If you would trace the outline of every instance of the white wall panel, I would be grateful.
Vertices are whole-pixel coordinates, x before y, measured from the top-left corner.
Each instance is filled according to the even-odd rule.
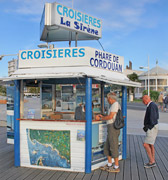
[[[39,121],[20,121],[20,144],[21,162],[21,166],[30,167],[42,168],[49,169],[55,169],[67,171],[75,171],[84,172],[85,168],[85,141],[77,141],[77,130],[85,130],[85,123],[78,123],[72,122],[73,125],[70,125],[71,122],[54,122],[48,121],[50,122],[44,121],[45,122]],[[71,168],[58,168],[43,166],[35,166],[30,164],[29,152],[28,147],[27,138],[26,129],[49,130],[69,130],[70,132],[70,140]]]

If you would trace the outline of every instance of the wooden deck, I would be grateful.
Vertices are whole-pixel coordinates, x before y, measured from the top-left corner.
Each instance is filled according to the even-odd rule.
[[[156,159],[157,167],[146,169],[143,166],[144,162],[148,162],[147,156],[145,151],[142,145],[144,136],[134,135],[128,135],[127,158],[128,159],[120,161],[120,166],[121,172],[117,174],[115,173],[109,173],[98,169],[89,174],[72,172],[56,171],[37,169],[32,168],[14,167],[14,146],[6,144],[6,128],[0,126],[0,180],[167,180],[168,178],[168,138],[162,137],[158,137],[155,145],[156,151]]]

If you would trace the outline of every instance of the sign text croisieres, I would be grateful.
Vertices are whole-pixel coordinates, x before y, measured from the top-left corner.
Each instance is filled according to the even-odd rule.
[[[87,47],[75,47],[71,48],[63,48],[45,49],[25,50],[19,52],[19,68],[48,67],[66,67],[64,66],[68,67],[83,66],[88,67],[88,66],[96,68],[118,72],[123,72],[124,62],[124,58],[121,56],[98,50],[93,48]]]
[[[101,20],[86,14],[65,6],[60,4],[56,4],[56,11],[57,23],[61,25],[60,26],[74,29],[75,30],[79,31],[93,35],[97,36],[101,36],[101,30],[102,26],[101,24]]]

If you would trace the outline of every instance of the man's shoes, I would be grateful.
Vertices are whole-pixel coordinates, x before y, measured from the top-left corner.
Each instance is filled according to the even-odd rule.
[[[120,168],[118,167],[119,168],[114,168],[114,166],[110,166],[112,167],[107,167],[109,168],[105,170],[108,172],[120,173],[118,172],[120,172]]]
[[[145,163],[144,166],[146,168],[151,168],[156,166],[156,163],[151,163],[153,164],[147,163]]]
[[[104,165],[106,166],[101,166],[100,169],[105,171],[106,170],[111,167],[113,166],[108,166],[108,164]]]

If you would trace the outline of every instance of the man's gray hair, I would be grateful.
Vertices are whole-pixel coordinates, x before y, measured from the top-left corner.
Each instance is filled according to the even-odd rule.
[[[112,99],[117,100],[116,94],[113,92],[111,92],[107,94],[107,98],[111,98]]]

